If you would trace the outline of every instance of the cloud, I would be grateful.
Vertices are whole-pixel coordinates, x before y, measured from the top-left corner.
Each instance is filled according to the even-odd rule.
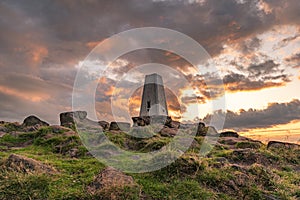
[[[247,67],[243,68],[240,67],[242,73],[230,72],[224,76],[223,80],[226,90],[231,92],[242,91],[248,91],[259,90],[272,87],[276,87],[283,86],[290,81],[290,76],[287,74],[283,74],[284,70],[280,68],[280,65],[276,63],[272,60],[268,60],[264,62],[259,64],[251,64]]]
[[[296,99],[292,101],[287,103],[270,103],[267,108],[260,110],[252,109],[246,110],[248,111],[242,110],[238,113],[236,112],[228,111],[223,114],[226,114],[224,129],[228,129],[245,130],[255,128],[266,128],[274,126],[280,124],[286,124],[294,120],[300,120],[300,100]],[[212,115],[208,115],[203,119],[208,122]]]
[[[104,1],[86,0],[80,0],[75,2],[68,0],[51,0],[39,1],[29,0],[25,2],[14,0],[2,0],[0,4],[0,41],[1,93],[4,97],[0,101],[1,105],[11,105],[4,108],[9,112],[5,117],[15,119],[18,114],[12,114],[16,105],[31,106],[31,110],[27,109],[28,113],[35,111],[41,112],[39,106],[51,104],[49,114],[44,114],[50,119],[53,114],[53,110],[60,111],[52,107],[56,104],[58,108],[70,109],[72,87],[76,74],[76,65],[85,58],[92,48],[105,39],[116,33],[134,28],[149,26],[163,27],[173,29],[184,33],[196,40],[209,52],[212,57],[216,57],[224,52],[226,44],[231,44],[242,53],[242,56],[253,55],[261,46],[261,40],[256,36],[271,29],[275,26],[288,25],[294,25],[299,26],[299,5],[298,0],[248,0],[244,1],[228,0],[184,1],[180,0],[164,1],[151,1],[129,0],[125,2],[121,0]],[[158,62],[169,66],[183,73],[187,80],[191,81],[193,87],[200,88],[200,93],[194,97],[202,103],[218,95],[219,89],[217,85],[212,82],[216,79],[210,74],[207,81],[203,83],[203,77],[196,76],[191,65],[176,55],[169,52],[150,50],[144,50],[126,55],[119,59],[128,62],[120,63],[112,68],[108,75],[120,75],[136,66],[149,62]],[[263,62],[254,60],[252,64],[243,67],[234,72],[229,72],[224,78],[226,88],[230,91],[237,91],[256,90],[271,87],[281,86],[288,82],[288,75],[284,73],[278,63],[272,60]],[[113,87],[114,81],[108,79],[108,83],[103,83],[99,89],[99,93],[107,94],[106,98],[95,96],[102,103],[109,100]],[[176,88],[183,88],[187,87],[174,77],[168,82]],[[193,95],[183,97],[185,106],[193,102]],[[287,38],[283,43],[293,41],[293,38]],[[297,62],[297,58],[290,58],[289,62]],[[13,97],[15,101],[5,101]],[[32,100],[36,101],[37,108],[33,104]],[[136,83],[128,81],[128,85]],[[24,115],[24,109],[19,115]]]
[[[287,58],[285,58],[285,62],[286,61],[291,64],[292,64],[294,68],[299,68],[300,66],[300,53],[295,53],[297,54],[294,54]]]

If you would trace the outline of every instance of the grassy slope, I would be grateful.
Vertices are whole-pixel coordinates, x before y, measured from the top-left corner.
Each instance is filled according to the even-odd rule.
[[[86,186],[92,181],[94,176],[102,170],[105,166],[92,157],[86,155],[86,150],[81,144],[79,138],[75,136],[65,136],[61,133],[52,133],[51,127],[45,127],[38,131],[21,134],[16,137],[8,135],[0,138],[0,157],[2,164],[11,153],[24,155],[55,167],[60,173],[52,175],[40,174],[25,174],[7,170],[1,165],[0,172],[0,199],[108,199],[113,192],[118,199],[263,199],[267,196],[275,196],[281,199],[300,199],[299,150],[293,150],[277,149],[267,150],[265,146],[249,151],[257,156],[263,162],[248,163],[248,157],[235,154],[233,149],[227,149],[223,147],[215,147],[211,153],[205,158],[200,158],[197,153],[203,140],[200,136],[195,138],[196,142],[193,147],[172,165],[155,172],[140,174],[130,174],[138,184],[139,188],[113,188],[109,191],[104,191],[94,196],[86,193]],[[119,134],[107,133],[108,137],[122,148],[145,152],[158,149],[169,142],[170,138],[158,136],[143,140],[136,140],[121,133]],[[79,148],[79,159],[71,158],[67,153],[69,149],[74,147]],[[236,148],[252,147],[252,144],[237,143]],[[19,148],[27,141],[32,141],[29,145]],[[46,134],[53,134],[51,138],[45,139]],[[60,150],[56,146],[61,146]]]

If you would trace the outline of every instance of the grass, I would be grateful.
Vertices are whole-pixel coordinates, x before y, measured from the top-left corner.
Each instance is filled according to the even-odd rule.
[[[134,187],[113,188],[102,190],[95,194],[88,194],[86,188],[93,180],[95,175],[106,167],[96,159],[86,154],[87,151],[77,136],[65,136],[62,132],[54,133],[49,126],[36,131],[20,134],[16,136],[6,135],[0,139],[0,146],[4,149],[0,151],[0,166],[9,155],[13,153],[29,157],[54,167],[59,173],[50,175],[44,174],[27,174],[10,171],[0,168],[0,199],[130,199],[258,199],[264,199],[266,195],[276,197],[280,199],[295,199],[300,198],[300,173],[296,170],[299,165],[299,151],[288,149],[268,149],[263,145],[257,149],[251,149],[255,155],[261,158],[262,163],[248,164],[244,162],[242,166],[239,161],[245,161],[249,158],[241,156],[237,157],[233,154],[234,149],[214,148],[205,158],[200,156],[199,151],[203,146],[203,137],[197,136],[191,148],[173,163],[157,171],[139,174],[130,174],[138,185]],[[106,132],[106,136],[115,144],[125,150],[144,153],[160,149],[171,142],[172,138],[155,135],[150,138],[135,138],[124,133],[114,133]],[[72,158],[67,152],[72,148],[77,148],[79,152],[77,158]],[[246,148],[252,145],[248,143],[237,143],[235,148]],[[97,143],[102,139],[96,136],[93,142]],[[154,159],[160,160],[166,155],[162,155]],[[232,164],[240,166],[240,168],[232,168]],[[208,144],[204,144],[207,149],[211,148]],[[28,145],[22,145],[27,142],[31,141]],[[22,148],[15,148],[21,144]],[[220,165],[221,160],[224,164]]]

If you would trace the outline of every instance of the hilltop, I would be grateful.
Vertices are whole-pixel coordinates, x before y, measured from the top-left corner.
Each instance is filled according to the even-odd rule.
[[[272,141],[266,145],[260,142],[242,136],[234,132],[225,132],[221,134],[216,145],[212,147],[204,142],[204,138],[210,128],[199,122],[197,133],[191,146],[178,160],[165,168],[152,172],[137,174],[123,173],[113,168],[105,166],[92,156],[82,144],[72,121],[73,113],[60,114],[63,126],[51,125],[34,116],[27,117],[22,124],[0,121],[0,199],[270,199],[300,199],[300,150],[299,145]],[[163,131],[155,132],[151,138],[135,138],[128,135],[118,128],[115,123],[101,122],[92,122],[103,130],[109,139],[124,150],[140,152],[150,152],[161,148],[171,141],[179,125],[174,122],[165,127]],[[199,151],[202,145],[207,145],[208,149],[212,148],[208,155],[201,157]],[[85,121],[86,113],[81,113],[79,117]],[[148,131],[153,131],[149,127]]]

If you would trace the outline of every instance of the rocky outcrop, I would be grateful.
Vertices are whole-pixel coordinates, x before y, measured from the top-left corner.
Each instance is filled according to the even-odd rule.
[[[30,116],[24,119],[22,126],[26,127],[33,126],[49,126],[49,124],[48,123],[41,120],[37,117],[33,115]]]
[[[15,154],[11,154],[5,162],[4,165],[8,170],[11,170],[19,172],[28,173],[48,173],[50,174],[58,172],[53,168],[38,161],[27,157]]]
[[[101,190],[110,188],[115,187],[119,187],[132,186],[136,185],[132,177],[125,174],[111,167],[107,167],[100,173],[95,177],[92,183],[91,182],[87,188],[87,189],[89,193],[94,194]]]
[[[206,136],[207,132],[207,128],[206,128],[204,123],[200,122],[199,123],[197,129],[196,135],[199,136]]]
[[[6,132],[4,133],[8,132],[8,129],[6,127],[0,126],[0,132]]]
[[[87,115],[87,112],[85,111],[76,111],[74,112],[65,112],[60,114],[60,122],[61,126],[68,127],[68,128],[72,128],[73,130],[75,129],[75,125],[74,118],[79,119],[77,120],[82,120],[86,119]]]
[[[174,120],[174,124],[172,118],[169,116],[160,115],[156,115],[154,116],[146,116],[132,117],[133,122],[133,126],[146,126],[152,124],[162,124],[168,127],[173,128],[175,127],[173,126],[178,126],[178,123],[180,122],[175,122]]]
[[[164,125],[168,127],[170,128],[172,128],[179,129],[180,127],[180,125],[181,123],[177,121],[171,120],[172,121],[167,121],[169,122]]]
[[[105,121],[98,121],[98,124],[101,126],[104,131],[109,130],[109,123]]]
[[[124,122],[111,122],[110,125],[109,130],[120,131],[120,130],[125,131],[129,131],[130,129],[130,123]]]
[[[236,132],[230,131],[224,131],[226,132],[221,132],[220,135],[220,137],[233,137],[238,138],[239,136],[240,135]]]
[[[268,150],[270,148],[282,148],[291,149],[295,149],[300,148],[300,145],[291,143],[283,142],[275,141],[271,141],[267,143],[269,144],[267,146]]]
[[[174,137],[176,134],[178,130],[179,129],[173,128],[166,127],[162,128],[159,132],[161,136],[168,137]]]
[[[133,126],[144,126],[149,125],[151,120],[150,117],[151,116],[142,116],[140,117],[132,117],[133,122]]]

